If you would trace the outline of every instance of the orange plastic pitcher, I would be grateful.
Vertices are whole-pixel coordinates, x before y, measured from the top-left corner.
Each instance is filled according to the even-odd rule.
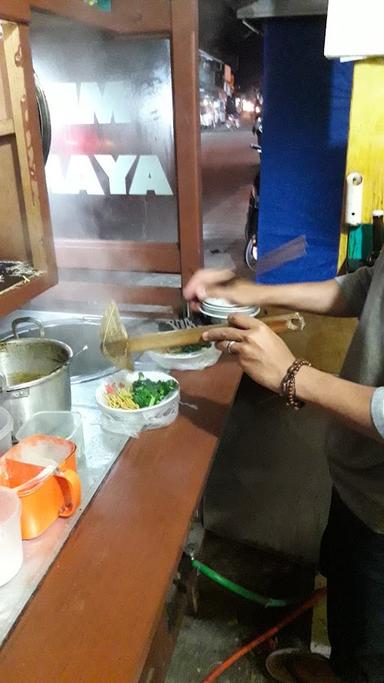
[[[58,517],[68,517],[72,515],[80,504],[81,496],[81,482],[76,471],[76,445],[72,442],[51,436],[37,435],[23,440],[6,453],[6,477],[1,483],[17,491],[22,505],[21,523],[22,535],[23,540],[35,538],[45,531]]]

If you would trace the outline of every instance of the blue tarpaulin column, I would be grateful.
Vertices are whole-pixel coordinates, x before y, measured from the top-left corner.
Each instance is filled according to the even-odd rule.
[[[263,141],[259,227],[259,256],[302,234],[306,236],[308,247],[306,256],[260,277],[260,281],[271,283],[326,279],[335,276],[338,254],[339,237],[353,67],[350,63],[328,60],[323,56],[325,27],[325,21],[322,17],[269,20],[265,26],[263,92],[264,96]]]

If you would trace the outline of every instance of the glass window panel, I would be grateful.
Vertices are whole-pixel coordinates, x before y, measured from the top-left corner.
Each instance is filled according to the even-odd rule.
[[[162,242],[178,242],[177,208],[170,43],[167,38],[134,38],[107,33],[53,15],[34,12],[31,26],[31,37],[34,68],[48,103],[52,132],[51,147],[46,166],[46,173],[54,233],[56,237],[130,240]]]

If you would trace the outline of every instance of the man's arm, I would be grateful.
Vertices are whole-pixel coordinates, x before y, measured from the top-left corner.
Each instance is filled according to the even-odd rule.
[[[258,305],[281,306],[287,308],[292,308],[300,311],[340,317],[351,315],[347,303],[342,290],[338,283],[334,278],[323,282],[313,282],[282,285],[254,285]]]
[[[321,282],[315,282],[281,285],[270,285],[256,284],[244,279],[236,278],[233,272],[229,270],[201,270],[195,273],[184,289],[184,296],[189,301],[200,301],[207,297],[222,297],[240,305],[277,306],[308,312],[326,315],[352,317],[360,314],[363,304],[370,285],[373,269],[363,268],[354,273],[342,277]]]
[[[317,406],[332,414],[339,420],[352,429],[383,443],[383,438],[375,425],[373,405],[376,388],[360,385],[334,376],[311,367],[303,366],[297,374],[295,379],[297,397],[306,402]]]

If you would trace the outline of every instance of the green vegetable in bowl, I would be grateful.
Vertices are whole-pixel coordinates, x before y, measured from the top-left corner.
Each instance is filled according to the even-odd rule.
[[[132,395],[133,401],[137,404],[139,408],[144,408],[156,405],[166,398],[169,394],[177,389],[177,384],[175,380],[160,381],[154,381],[145,377],[143,373],[139,373],[139,378],[132,385]]]

